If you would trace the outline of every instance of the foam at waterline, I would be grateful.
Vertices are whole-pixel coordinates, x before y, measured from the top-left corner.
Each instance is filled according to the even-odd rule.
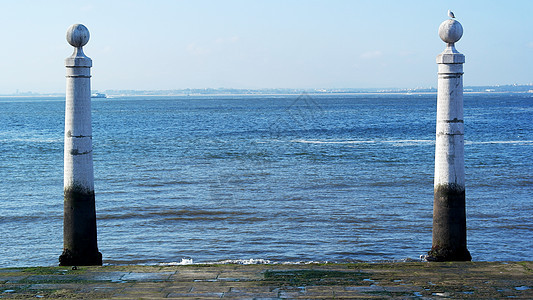
[[[311,261],[283,262],[279,262],[273,261],[266,259],[255,259],[231,259],[219,261],[209,262],[199,262],[197,263],[193,262],[193,259],[184,259],[180,262],[160,263],[156,265],[163,266],[169,266],[190,265],[200,264],[203,265],[229,264],[249,265],[268,264],[298,265],[305,264],[329,263],[327,261]]]
[[[244,259],[226,260],[211,262],[206,262],[194,263],[193,259],[189,258],[183,258],[180,262],[160,263],[157,265],[166,266],[191,265],[198,264],[240,264],[244,265],[263,264],[273,264],[274,262],[264,259]]]
[[[193,259],[188,259],[184,258],[180,261],[182,262],[176,262],[164,263],[160,263],[157,265],[164,266],[170,266],[187,265],[192,265],[194,264]]]
[[[159,263],[156,265],[163,266],[170,266],[193,265],[209,265],[228,264],[251,265],[261,265],[265,264],[274,265],[304,265],[317,264],[340,263],[384,263],[407,262],[416,262],[425,261],[422,254],[418,259],[410,258],[399,259],[393,260],[373,260],[369,261],[355,260],[327,261],[273,261],[266,259],[231,259],[219,261],[209,262],[201,262],[195,263],[192,258],[184,258],[181,262]]]

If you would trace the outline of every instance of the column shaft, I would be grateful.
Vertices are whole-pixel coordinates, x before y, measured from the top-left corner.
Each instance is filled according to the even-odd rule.
[[[92,142],[90,69],[92,65],[91,59],[85,56],[81,48],[84,36],[79,37],[85,30],[87,35],[85,43],[88,39],[88,30],[82,25],[77,24],[69,29],[71,36],[67,32],[67,40],[76,48],[73,55],[65,60],[67,81],[66,92],[65,120],[64,171],[64,250],[59,259],[61,265],[102,265],[102,256],[98,250],[93,167]],[[83,26],[83,28],[76,27],[71,29],[75,26]]]

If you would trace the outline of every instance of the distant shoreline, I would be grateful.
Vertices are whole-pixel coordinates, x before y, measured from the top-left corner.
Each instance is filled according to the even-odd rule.
[[[254,96],[260,97],[263,96],[297,96],[301,95],[318,96],[328,96],[371,95],[436,95],[438,91],[392,91],[374,92],[370,91],[366,92],[315,92],[301,91],[303,92],[267,93],[192,93],[188,94],[178,93],[174,94],[164,93],[142,94],[128,93],[119,94],[107,93],[108,98],[101,98],[104,99],[130,97],[178,97],[182,98],[203,97]],[[17,94],[11,95],[7,94],[5,95],[0,95],[0,98],[17,98],[21,99],[36,98],[62,98],[66,96],[65,94],[41,94],[21,95]],[[465,90],[463,94],[533,94],[533,90],[525,91],[469,91]]]

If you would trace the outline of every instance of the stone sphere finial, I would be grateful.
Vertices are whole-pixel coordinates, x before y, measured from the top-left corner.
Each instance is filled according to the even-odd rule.
[[[84,25],[80,24],[75,24],[71,26],[70,26],[67,31],[66,38],[69,44],[73,46],[73,47],[80,48],[87,44],[89,40],[90,35],[88,30]]]
[[[463,34],[463,29],[461,24],[457,21],[453,19],[449,19],[443,22],[442,22],[440,26],[439,27],[439,35],[441,39],[445,42],[449,44],[453,44],[460,40]]]

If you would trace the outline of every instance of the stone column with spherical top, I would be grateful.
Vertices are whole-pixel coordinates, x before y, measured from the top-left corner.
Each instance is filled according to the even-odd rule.
[[[66,37],[69,44],[75,48],[73,54],[65,60],[67,84],[66,89],[64,163],[64,247],[63,252],[59,258],[60,265],[66,266],[83,265],[102,265],[102,256],[98,250],[93,169],[92,143],[90,69],[93,61],[83,53],[82,47],[89,41],[89,31],[84,25],[74,24],[68,29]]]
[[[437,116],[436,133],[435,164],[433,218],[433,229],[432,248],[428,256],[428,260],[435,261],[471,261],[471,256],[467,248],[467,240],[465,194],[464,145],[463,98],[463,65],[465,61],[464,55],[458,52],[455,47],[455,43],[462,37],[463,29],[460,23],[452,18],[443,22],[439,28],[439,36],[447,45],[446,49],[437,56],[438,74]]]

